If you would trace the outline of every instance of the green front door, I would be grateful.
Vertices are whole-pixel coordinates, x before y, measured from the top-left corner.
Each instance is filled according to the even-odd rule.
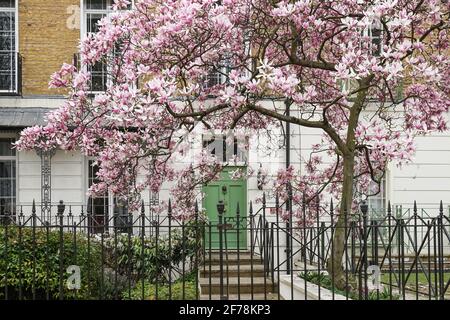
[[[219,231],[217,227],[218,221],[217,203],[222,200],[225,204],[224,217],[224,223],[228,227],[223,233],[224,248],[231,249],[238,249],[238,237],[239,239],[239,249],[245,249],[247,246],[246,218],[247,210],[247,183],[245,179],[230,179],[230,171],[236,170],[238,167],[227,167],[221,173],[220,179],[209,183],[203,186],[203,206],[211,223],[211,235],[207,231],[206,238],[206,248],[209,248],[210,238],[211,240],[211,249],[219,249]],[[236,217],[236,211],[238,202],[240,210],[240,223],[238,229]]]

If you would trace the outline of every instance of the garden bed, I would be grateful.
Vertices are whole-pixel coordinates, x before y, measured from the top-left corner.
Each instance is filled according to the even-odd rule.
[[[283,300],[347,300],[347,297],[343,295],[335,293],[333,298],[333,292],[330,290],[316,284],[312,282],[306,280],[295,274],[292,279],[290,275],[284,275],[280,277],[280,295]],[[349,297],[348,300],[352,300]]]

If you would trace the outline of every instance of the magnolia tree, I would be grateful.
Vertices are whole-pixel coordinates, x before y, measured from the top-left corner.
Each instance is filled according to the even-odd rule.
[[[344,213],[352,213],[359,193],[370,195],[369,185],[381,181],[388,163],[401,164],[410,160],[414,153],[414,136],[446,130],[445,114],[449,109],[448,2],[435,0],[326,0],[273,1],[263,0],[137,0],[133,10],[123,10],[130,1],[120,0],[115,2],[113,14],[99,22],[99,32],[84,39],[80,46],[81,67],[65,64],[51,79],[51,87],[67,89],[68,98],[64,105],[49,115],[47,126],[24,129],[18,144],[19,149],[76,149],[98,160],[100,181],[89,190],[95,194],[108,190],[119,196],[136,199],[145,188],[158,191],[164,181],[173,180],[173,210],[184,217],[192,211],[195,186],[216,178],[222,164],[214,157],[200,151],[196,164],[176,170],[175,159],[186,153],[186,136],[198,127],[225,131],[232,130],[251,136],[283,123],[316,129],[323,133],[322,143],[315,145],[302,174],[291,167],[278,173],[272,182],[274,192],[286,198],[286,184],[291,185],[294,203],[301,204],[303,193],[307,202],[321,194],[330,193],[339,201],[337,227],[333,241],[334,249],[328,264],[337,286],[344,287],[342,260],[344,248]],[[108,65],[108,85],[104,93],[91,95],[89,68],[99,63]],[[220,74],[223,81],[207,85],[212,72]]]

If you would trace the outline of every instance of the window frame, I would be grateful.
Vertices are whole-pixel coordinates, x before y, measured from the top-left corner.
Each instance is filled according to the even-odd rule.
[[[383,25],[378,21],[377,21],[373,23],[368,27],[363,30],[363,36],[369,38],[369,47],[371,51],[373,56],[378,57],[380,57],[384,51],[383,50]],[[379,37],[375,38],[373,35],[374,30],[379,30]],[[375,48],[374,39],[378,39],[379,43],[379,48]],[[376,52],[375,54],[374,50],[374,48]]]
[[[222,159],[219,159],[223,165],[234,166],[247,166],[249,162],[249,150],[245,150],[244,157],[245,161],[240,160],[233,162],[228,159],[228,155],[230,154],[228,147],[232,146],[226,144],[227,135],[219,132],[210,133],[203,133],[201,136],[201,146],[202,150],[207,149],[207,145],[204,144],[208,141],[212,141],[213,137],[217,142],[217,138],[221,137],[220,141],[221,143],[221,151]],[[230,152],[233,156],[238,154],[239,146],[239,140],[233,135],[233,143],[232,148],[234,149]],[[249,137],[247,135],[245,138],[248,142]]]
[[[11,161],[14,163],[15,169],[14,175],[10,176],[11,181],[15,181],[15,187],[10,190],[14,192],[14,195],[8,198],[10,199],[14,199],[13,209],[11,213],[9,214],[13,216],[17,214],[18,196],[18,176],[19,178],[18,171],[18,154],[16,150],[13,155],[8,156],[4,156],[0,155],[0,161]],[[16,137],[11,136],[7,135],[8,136],[0,135],[0,140],[4,140],[5,139],[13,141],[16,141]],[[3,196],[0,195],[0,199],[3,199]],[[0,210],[0,214],[1,216],[1,212]]]
[[[369,196],[367,199],[367,203],[369,210],[369,216],[374,217],[378,217],[386,212],[387,206],[388,193],[387,186],[388,186],[387,171],[381,180],[380,185],[380,191],[377,195]],[[374,203],[376,203],[379,202],[383,205],[382,206],[381,208],[373,208]],[[376,183],[372,181],[371,181],[371,183]]]
[[[104,233],[108,231],[109,225],[109,221],[114,209],[112,205],[111,198],[111,194],[108,189],[108,194],[103,197],[92,197],[85,194],[86,212],[88,214],[92,214],[92,220],[88,216],[89,222],[88,220],[89,226],[93,227],[93,233]],[[86,157],[86,177],[85,182],[87,191],[90,188],[91,182],[95,180],[95,177],[91,177],[91,173],[93,172],[93,168],[92,163],[96,160],[91,157]],[[101,198],[107,201],[107,205],[103,205],[104,210],[106,207],[106,212],[103,212],[103,214],[96,214],[94,208],[94,199],[99,199]],[[103,220],[103,225],[100,224],[101,220]]]
[[[19,49],[19,16],[18,12],[19,4],[19,0],[15,0],[14,7],[0,7],[0,12],[13,12],[15,21],[14,26],[15,41],[14,42],[14,51],[9,51],[15,55],[14,68],[15,74],[14,78],[15,84],[14,88],[8,90],[0,89],[0,95],[16,95],[20,93],[19,84],[20,86],[19,79],[19,53],[18,55]],[[9,70],[12,71],[14,70]]]
[[[86,208],[91,208],[92,218],[88,216],[88,223],[92,228],[94,233],[108,233],[110,226],[118,233],[125,233],[132,232],[132,228],[130,228],[130,221],[128,221],[128,225],[123,225],[125,221],[124,216],[120,214],[120,209],[117,205],[118,200],[115,196],[114,193],[108,190],[106,195],[102,197],[94,197],[88,196],[86,192],[85,197]],[[96,160],[92,157],[86,157],[85,182],[86,190],[88,190],[91,184],[91,181],[95,181],[95,177],[91,177],[92,169],[93,168],[92,164]],[[102,207],[107,210],[101,214],[95,214],[95,210],[93,208],[93,203],[94,199],[103,199],[108,203]],[[126,219],[132,219],[127,204],[122,210],[127,212]],[[92,200],[92,204],[88,203]],[[103,219],[103,226],[101,223]],[[159,200],[159,194],[158,196],[158,202]]]
[[[112,8],[113,0],[107,0],[108,4],[106,9],[87,9],[85,4],[86,0],[80,0],[80,37],[81,41],[87,38],[88,34],[87,29],[87,21],[88,23],[87,14],[99,14],[108,16],[115,11]],[[111,82],[110,72],[110,68],[107,64],[106,69],[106,80],[105,85],[106,89]],[[103,93],[106,91],[90,90],[90,94],[94,95]],[[131,0],[131,8],[133,9],[135,5],[135,0]],[[87,71],[87,67],[80,64],[82,69]],[[92,86],[92,80],[91,83]]]

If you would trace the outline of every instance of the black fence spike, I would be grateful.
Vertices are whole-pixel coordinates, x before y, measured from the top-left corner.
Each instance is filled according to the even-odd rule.
[[[275,203],[276,207],[279,207],[279,196],[277,192],[275,198]]]
[[[145,204],[143,198],[141,201],[141,214],[144,215],[145,215]]]
[[[32,213],[33,215],[36,214],[36,208],[35,199],[33,199],[32,206]]]
[[[199,201],[195,200],[194,209],[195,214],[198,214],[199,213],[199,209],[198,202]]]
[[[414,200],[413,209],[414,214],[417,214],[417,204],[416,200]]]
[[[186,225],[184,220],[179,221],[169,215],[169,217],[161,220],[158,211],[157,218],[147,225],[145,215],[141,219],[131,220],[124,226],[115,226],[112,230],[118,233],[128,233],[128,238],[119,238],[121,245],[125,245],[124,249],[131,250],[131,245],[133,240],[140,240],[135,243],[137,244],[141,243],[142,247],[140,251],[142,255],[138,254],[137,259],[133,259],[128,262],[123,264],[123,272],[130,275],[139,268],[138,263],[148,258],[159,257],[166,259],[161,253],[160,248],[165,242],[159,245],[159,241],[166,239],[166,233],[160,234],[161,229],[167,230],[169,242],[168,247],[170,251],[175,250],[179,251],[178,243],[181,243],[183,261],[189,262],[191,267],[196,271],[196,287],[198,284],[203,291],[203,288],[211,290],[211,279],[208,288],[207,277],[211,277],[212,272],[211,269],[211,251],[215,255],[222,255],[222,261],[221,266],[227,268],[226,271],[221,270],[221,278],[227,279],[224,284],[222,280],[221,287],[224,294],[227,290],[228,278],[228,265],[237,266],[237,275],[240,275],[239,262],[241,261],[239,250],[241,250],[240,245],[237,246],[237,265],[234,264],[234,259],[229,259],[228,255],[230,248],[227,246],[235,239],[239,245],[239,235],[248,232],[251,237],[251,254],[255,253],[255,249],[267,257],[267,260],[263,260],[264,276],[270,275],[270,279],[275,279],[280,276],[280,268],[274,264],[274,257],[278,257],[276,261],[281,261],[286,255],[285,265],[289,263],[291,279],[299,274],[294,272],[297,264],[293,262],[292,258],[297,250],[297,246],[291,246],[291,240],[295,240],[293,232],[290,232],[287,239],[289,247],[280,245],[280,240],[277,234],[285,234],[285,227],[277,223],[269,223],[265,226],[260,223],[258,225],[246,223],[254,216],[249,217],[245,215],[246,205],[242,208],[244,216],[240,216],[240,202],[236,202],[236,214],[235,218],[237,223],[233,224],[226,220],[219,224],[219,234],[223,231],[224,240],[222,248],[220,251],[211,246],[212,240],[211,236],[215,230],[215,226],[208,221],[201,221],[200,228],[196,233],[186,232],[190,227]],[[389,269],[394,271],[395,279],[390,279],[387,283],[385,280],[384,284],[391,292],[389,297],[393,300],[400,299],[405,290],[405,284],[410,276],[431,270],[430,277],[426,277],[421,281],[421,285],[430,287],[428,291],[424,290],[423,295],[433,299],[442,297],[448,293],[448,286],[444,280],[446,275],[445,262],[447,258],[447,254],[444,250],[446,242],[446,238],[444,233],[448,229],[442,229],[448,227],[448,221],[446,217],[423,217],[423,221],[417,221],[418,219],[400,219],[389,218],[387,222],[388,226],[383,220],[377,220],[367,214],[362,217],[362,225],[359,224],[361,220],[355,221],[350,221],[349,236],[345,254],[349,254],[348,258],[351,264],[353,259],[357,265],[342,269],[345,277],[360,277],[359,281],[365,281],[367,267],[378,261],[381,256],[379,256],[379,239],[383,239],[383,251],[385,251],[383,259],[387,258]],[[50,232],[59,231],[60,237],[59,248],[65,248],[79,252],[98,252],[103,250],[103,244],[93,240],[92,235],[100,236],[103,242],[103,235],[110,236],[110,225],[104,226],[106,222],[105,218],[98,213],[98,210],[93,210],[91,215],[87,220],[80,222],[75,219],[68,219],[64,220],[62,215],[58,216],[60,223],[51,223],[52,220],[46,221],[34,215],[31,220],[19,218],[18,232],[13,234],[6,234],[6,240],[4,248],[6,258],[10,256],[10,250],[25,250],[29,244],[30,237],[35,237],[39,242],[30,243],[38,249],[37,243],[44,243]],[[304,255],[305,259],[304,262],[318,263],[318,274],[320,274],[320,268],[328,260],[324,260],[332,253],[332,237],[327,237],[337,230],[340,226],[336,224],[332,217],[331,221],[328,220],[318,221],[307,226],[296,226],[295,230],[311,232],[307,236],[311,235],[311,246],[308,245],[307,250],[309,253]],[[415,255],[416,259],[415,265],[412,265],[405,260],[405,250],[408,250],[411,241],[408,239],[418,239],[413,241],[421,246],[425,250],[416,249]],[[94,262],[100,262],[99,267],[104,268],[109,264],[96,254],[88,254],[86,258],[78,261],[87,270],[92,267],[90,259],[98,259]],[[156,269],[162,274],[171,274],[173,268],[171,255],[168,256],[167,264],[160,264],[166,260],[157,260]],[[87,285],[99,285],[103,286],[109,284],[101,273],[97,276],[97,272],[92,272],[86,279],[90,281]],[[145,231],[155,238],[156,244],[156,252],[145,250]],[[29,271],[34,267],[26,263],[26,259],[20,259],[20,255],[17,262],[22,271],[18,274],[20,282],[22,274]],[[40,264],[48,264],[47,268],[52,267],[51,263],[62,261],[46,255],[36,255],[36,259],[43,259]],[[250,257],[250,270],[244,271],[250,273],[250,278],[261,272],[253,270],[253,254]],[[387,205],[388,215],[395,214],[395,208],[388,200]],[[106,296],[110,293],[104,293],[99,299],[118,299],[117,294],[114,296]],[[439,213],[441,216],[448,207],[444,208],[443,201],[439,202]],[[186,244],[191,243],[191,239],[195,241],[195,250],[186,249]],[[237,238],[227,238],[227,233],[238,231]],[[88,289],[86,294],[90,296],[79,296],[80,299],[89,298],[98,298],[96,295],[91,297],[91,293]],[[24,232],[25,230],[40,231],[43,226],[47,232],[32,233]],[[87,233],[86,241],[76,241],[83,233]],[[367,297],[367,291],[362,287],[360,298]],[[194,199],[195,211],[198,212],[200,203]],[[138,235],[132,232],[137,228],[142,228],[143,232]],[[168,211],[173,211],[171,198],[168,202]],[[423,230],[420,229],[428,225],[429,234],[424,234]],[[328,204],[333,213],[334,208],[333,199]],[[36,203],[33,198],[32,212],[36,210]],[[260,202],[255,208],[255,212],[260,213]],[[29,214],[30,206],[29,203],[25,208],[25,213]],[[79,214],[78,210],[78,206],[74,206],[74,215]],[[114,287],[112,291],[119,290],[118,284],[114,283]],[[251,290],[257,288],[253,281],[251,284]],[[0,223],[5,222],[4,217],[0,215]],[[23,299],[28,299],[27,293],[24,291]],[[64,251],[55,252],[56,258]],[[311,202],[319,199],[315,197],[308,201],[313,205]],[[253,208],[252,201],[250,201],[250,209],[253,213]],[[392,294],[393,290],[403,290],[398,293]],[[337,210],[338,211],[340,201],[336,200]],[[275,293],[280,292],[279,288],[271,293]],[[9,228],[4,228],[4,232],[9,232]],[[426,263],[418,263],[419,258]],[[281,299],[289,298],[289,293]],[[12,277],[17,276],[13,273],[7,277]],[[275,195],[277,203],[279,200],[278,195]],[[204,271],[197,274],[201,267]],[[223,217],[221,213],[220,219],[233,217]],[[186,271],[183,266],[183,271],[181,277]],[[182,243],[186,239],[190,241],[186,243]],[[361,212],[367,211],[367,206]],[[209,243],[209,247],[206,246],[205,242]],[[19,205],[21,211],[22,213],[22,205]],[[203,278],[201,282],[199,281],[199,277]],[[157,297],[157,289],[155,289],[155,294]],[[145,200],[140,203],[145,205]],[[10,241],[10,237],[19,237],[14,238]],[[183,277],[179,281],[185,281]],[[129,284],[129,290],[133,290]],[[263,219],[258,221],[266,222]],[[197,291],[197,298],[200,296]],[[154,295],[149,298],[156,298]],[[324,202],[321,207],[325,207]],[[68,245],[64,245],[66,240]],[[22,252],[26,255],[26,250]],[[334,277],[332,272],[330,277]],[[169,283],[173,283],[169,278]],[[398,277],[399,283],[396,282]],[[222,201],[220,205],[224,205]],[[127,214],[131,214],[130,210]],[[292,223],[290,227],[292,231]],[[157,281],[155,285],[159,285]],[[173,292],[175,295],[175,287]]]
[[[266,197],[265,192],[263,192],[262,201],[263,206],[267,205],[266,204]]]
[[[168,204],[168,213],[170,216],[172,212],[172,208],[171,199],[169,199]]]
[[[251,216],[253,213],[253,208],[252,201],[250,201],[249,208],[249,212]]]

